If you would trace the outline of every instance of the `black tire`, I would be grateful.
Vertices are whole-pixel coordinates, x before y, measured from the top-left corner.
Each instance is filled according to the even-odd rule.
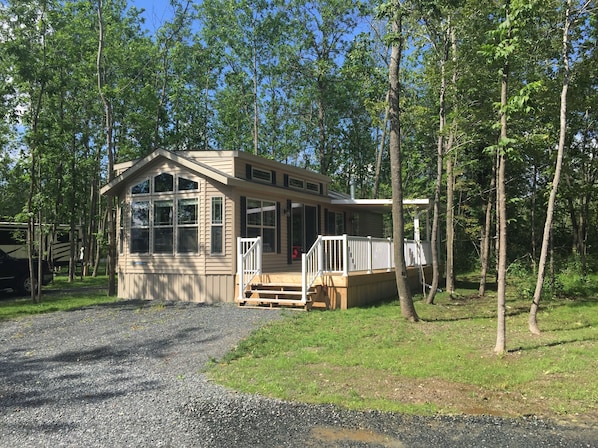
[[[27,277],[24,277],[20,280],[18,289],[21,294],[26,295],[31,295],[31,291],[35,286],[35,281],[29,276],[25,276]]]

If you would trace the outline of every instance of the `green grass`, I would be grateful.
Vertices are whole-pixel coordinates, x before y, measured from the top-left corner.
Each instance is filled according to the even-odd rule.
[[[14,318],[27,315],[69,310],[97,304],[113,302],[118,299],[107,296],[106,286],[108,281],[106,276],[77,278],[73,283],[68,283],[66,276],[56,276],[54,282],[43,289],[42,303],[34,304],[29,297],[21,297],[1,296],[0,301],[0,320]]]
[[[543,334],[535,337],[526,328],[530,301],[512,298],[508,301],[507,336],[508,354],[497,357],[493,352],[496,334],[496,304],[494,295],[482,299],[468,298],[472,290],[459,291],[461,299],[453,300],[441,294],[434,306],[425,305],[421,300],[416,301],[416,309],[423,322],[412,324],[401,318],[398,303],[387,303],[380,306],[343,311],[290,314],[285,320],[273,323],[257,331],[221,360],[210,367],[208,373],[212,379],[235,389],[285,399],[316,403],[331,403],[354,409],[375,409],[423,414],[438,413],[477,413],[517,416],[530,414],[576,420],[598,417],[598,300],[594,298],[546,300],[542,303],[539,321]]]

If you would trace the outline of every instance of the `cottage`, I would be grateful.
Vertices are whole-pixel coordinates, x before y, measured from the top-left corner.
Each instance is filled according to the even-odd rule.
[[[330,177],[239,151],[188,151],[174,152],[158,149],[141,159],[116,165],[116,178],[102,188],[101,193],[118,197],[118,249],[118,296],[125,298],[167,299],[213,303],[237,300],[241,304],[285,304],[309,307],[316,303],[331,308],[344,308],[397,294],[392,271],[391,242],[383,238],[383,214],[390,210],[390,200],[359,200],[329,190]],[[405,247],[413,278],[423,280],[421,268],[429,258],[429,247],[417,240]],[[369,291],[366,298],[351,298],[348,289]],[[414,206],[427,207],[427,200],[411,201]],[[360,249],[356,245],[362,244],[364,262],[357,260]],[[375,272],[386,275],[386,280],[371,278]],[[297,282],[296,290],[282,285]],[[347,283],[347,277],[353,277],[354,288]],[[274,279],[277,273],[284,276],[284,281]]]

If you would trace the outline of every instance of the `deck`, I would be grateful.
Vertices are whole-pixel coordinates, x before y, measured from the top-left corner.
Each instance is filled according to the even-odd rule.
[[[393,242],[389,239],[341,235],[343,236],[319,236],[310,250],[301,255],[300,273],[288,272],[268,273],[262,272],[262,249],[260,237],[254,238],[239,238],[237,242],[237,254],[238,266],[236,284],[235,299],[240,306],[273,307],[283,306],[308,310],[313,308],[336,309],[346,309],[350,307],[367,305],[397,296],[397,290],[393,259],[394,247]],[[429,246],[420,241],[405,241],[404,250],[408,280],[412,288],[425,285],[426,279],[430,278],[429,253]]]
[[[237,300],[240,306],[266,308],[285,308],[301,310],[319,309],[324,310],[344,310],[354,307],[370,305],[397,297],[396,279],[394,270],[378,270],[370,273],[366,271],[352,272],[345,276],[339,273],[322,275],[314,282],[308,294],[308,299],[305,304],[301,303],[300,297],[302,274],[297,272],[264,273],[255,277],[246,291],[245,300]],[[422,291],[422,287],[420,279],[421,272],[419,267],[412,266],[407,269],[408,281],[413,292]],[[426,279],[431,279],[431,266],[426,266],[422,268]],[[236,297],[238,297],[238,281],[236,281]]]

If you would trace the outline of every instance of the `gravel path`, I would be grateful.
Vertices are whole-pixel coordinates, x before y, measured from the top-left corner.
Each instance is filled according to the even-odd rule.
[[[0,447],[253,447],[598,447],[598,428],[568,427],[533,419],[512,420],[487,417],[413,417],[387,413],[346,411],[330,406],[316,406],[284,402],[231,392],[206,380],[200,371],[210,359],[219,358],[256,327],[281,316],[279,311],[243,309],[227,304],[213,306],[166,302],[125,301],[112,304],[0,322]]]

